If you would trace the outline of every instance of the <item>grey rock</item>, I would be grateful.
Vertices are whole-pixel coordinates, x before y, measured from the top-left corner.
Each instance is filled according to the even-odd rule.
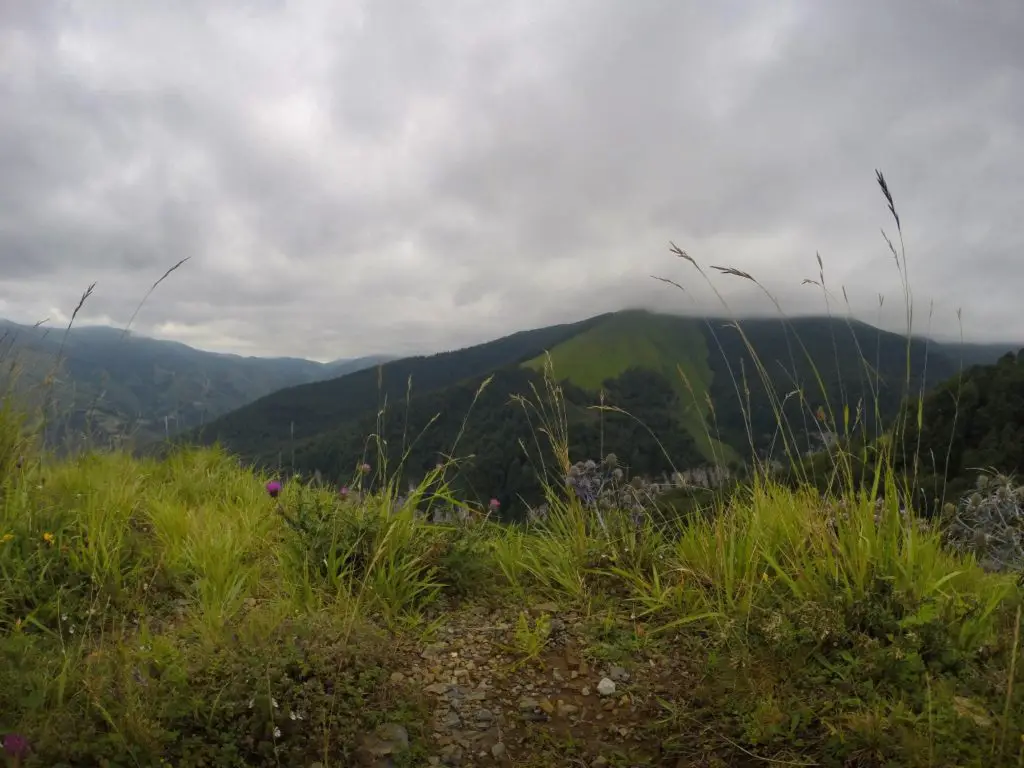
[[[460,746],[452,744],[447,746],[442,750],[441,757],[442,763],[446,765],[455,766],[461,765],[464,752]]]
[[[447,650],[447,643],[435,643],[424,648],[420,655],[424,659],[435,659]]]
[[[568,717],[577,713],[578,713],[579,709],[577,706],[570,703],[560,702],[557,706],[557,714],[562,717]]]
[[[449,710],[437,719],[441,728],[450,730],[461,727],[462,721],[459,713],[453,710]]]
[[[371,734],[366,734],[360,738],[355,754],[358,765],[370,768],[387,768],[393,764],[391,757],[409,749],[409,737],[407,729],[402,725],[394,723],[387,723],[380,726]]]
[[[602,696],[610,696],[615,694],[616,690],[616,684],[609,678],[605,677],[598,683],[597,688],[598,693]]]
[[[612,666],[609,671],[609,676],[612,681],[623,682],[630,680],[630,674],[626,669],[620,666]]]
[[[540,707],[536,699],[529,697],[524,697],[520,699],[518,706],[519,710],[523,712],[532,712]]]

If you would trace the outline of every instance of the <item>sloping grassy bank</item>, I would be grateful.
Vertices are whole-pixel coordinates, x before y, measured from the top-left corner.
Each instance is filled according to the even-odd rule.
[[[398,505],[385,495],[364,498],[289,483],[273,498],[260,478],[216,450],[184,451],[157,463],[114,453],[48,462],[20,443],[7,410],[0,464],[0,734],[9,738],[10,765],[239,765],[428,765],[442,758],[467,765],[746,765],[1018,765],[1024,757],[1024,709],[1019,654],[1021,592],[1012,576],[991,574],[943,549],[937,534],[868,499],[830,508],[815,494],[759,484],[722,508],[672,527],[658,527],[641,515],[611,515],[602,524],[576,502],[553,495],[546,524],[503,528],[473,514],[462,524],[425,523],[413,510],[428,503],[415,492]],[[452,752],[475,726],[465,722],[439,726],[431,706],[439,685],[479,678],[498,741],[477,751]],[[366,750],[375,727],[405,729],[390,758]],[[594,670],[607,669],[620,683],[615,697],[598,694]],[[432,476],[424,483],[443,499],[443,482]],[[441,663],[430,655],[439,645],[454,649]],[[561,693],[541,696],[557,680]]]

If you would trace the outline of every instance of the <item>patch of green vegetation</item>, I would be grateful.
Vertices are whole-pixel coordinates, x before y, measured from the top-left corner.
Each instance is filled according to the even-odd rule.
[[[158,461],[96,452],[60,461],[33,454],[9,408],[0,435],[0,733],[22,733],[32,746],[31,766],[85,763],[203,765],[350,764],[361,739],[385,722],[401,724],[409,734],[406,764],[438,754],[421,689],[396,672],[418,664],[423,641],[479,603],[519,606],[524,597],[550,599],[583,617],[590,637],[585,653],[593,665],[624,664],[633,675],[605,721],[632,734],[640,725],[615,719],[643,706],[643,739],[663,749],[659,764],[674,765],[679,758],[732,764],[751,758],[808,762],[929,765],[928,756],[969,764],[1014,765],[1021,751],[1024,720],[1019,608],[1024,597],[1013,574],[989,573],[944,546],[939,532],[899,514],[895,493],[881,508],[868,496],[852,496],[841,515],[829,515],[818,493],[760,481],[709,501],[706,512],[673,522],[622,512],[597,519],[576,500],[549,488],[550,515],[544,524],[498,526],[472,514],[461,524],[433,525],[420,516],[434,503],[459,504],[435,475],[397,504],[394,485],[363,496],[289,481],[272,497],[261,478],[216,449],[180,451]],[[606,733],[581,724],[551,727],[530,721],[518,757],[526,765],[562,752],[614,755]],[[543,674],[556,621],[516,622],[517,610],[510,616],[519,655],[542,663],[517,666],[511,675]],[[516,700],[492,703],[518,711]]]
[[[710,422],[710,403],[708,395],[713,376],[708,360],[708,346],[701,320],[639,311],[625,311],[616,314],[551,349],[547,354],[533,358],[522,365],[541,372],[550,356],[556,378],[567,380],[584,389],[599,392],[607,380],[616,378],[632,368],[640,368],[663,374],[677,393],[680,405],[680,423],[693,439],[707,460],[723,464],[738,458],[735,450],[716,439],[714,427]]]

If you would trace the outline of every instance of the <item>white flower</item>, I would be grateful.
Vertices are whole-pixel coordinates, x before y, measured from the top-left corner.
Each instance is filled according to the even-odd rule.
[[[279,728],[275,727],[274,732],[274,738],[280,738],[281,736],[281,731]]]

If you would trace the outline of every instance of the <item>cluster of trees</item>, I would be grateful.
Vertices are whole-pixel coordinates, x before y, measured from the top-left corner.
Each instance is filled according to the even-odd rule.
[[[962,375],[953,377],[928,393],[920,402],[921,426],[917,422],[918,401],[908,404],[897,457],[899,469],[914,479],[920,503],[930,510],[947,501],[955,500],[974,487],[978,476],[984,472],[1018,474],[1024,471],[1024,351],[1006,354],[994,365],[974,366]]]

